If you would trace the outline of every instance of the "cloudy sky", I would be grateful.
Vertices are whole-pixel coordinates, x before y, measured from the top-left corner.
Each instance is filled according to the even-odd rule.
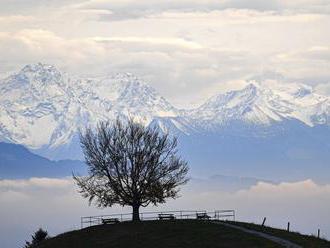
[[[276,72],[293,81],[299,81],[314,85],[322,92],[329,92],[330,72],[330,0],[183,0],[178,1],[148,0],[88,0],[0,0],[0,73],[4,75],[19,68],[28,63],[42,62],[53,64],[67,72],[79,75],[102,75],[120,72],[131,72],[146,80],[175,105],[179,107],[188,107],[192,104],[196,105],[206,98],[217,92],[242,87],[246,79],[256,75]]]
[[[216,209],[235,209],[238,220],[261,223],[263,217],[267,217],[266,224],[284,229],[290,220],[292,230],[298,231],[308,234],[316,234],[318,228],[321,228],[321,236],[329,239],[330,235],[329,211],[330,205],[330,185],[318,185],[310,180],[276,184],[260,182],[250,187],[237,189],[233,192],[222,191],[215,187],[209,179],[193,180],[183,188],[182,197],[176,200],[169,200],[168,203],[155,209],[144,209],[140,211],[152,211],[187,209],[207,209],[212,212]],[[33,178],[25,180],[0,180],[0,203],[1,207],[0,216],[1,220],[0,231],[0,242],[2,248],[21,247],[25,240],[40,226],[49,231],[52,236],[62,232],[72,230],[80,227],[80,217],[113,213],[127,213],[132,212],[130,208],[121,209],[120,207],[115,207],[101,211],[87,205],[87,201],[77,194],[77,190],[70,178],[57,179],[43,178]],[[207,184],[208,188],[202,187]]]

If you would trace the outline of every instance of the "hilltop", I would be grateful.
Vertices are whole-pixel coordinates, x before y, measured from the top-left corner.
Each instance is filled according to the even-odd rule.
[[[66,248],[86,248],[95,247],[99,248],[120,247],[124,248],[128,247],[145,248],[153,247],[164,248],[175,247],[186,248],[195,247],[193,248],[218,247],[282,247],[282,246],[264,238],[253,235],[225,226],[210,222],[191,220],[177,220],[175,221],[146,221],[139,223],[126,222],[113,225],[104,225],[94,226],[75,231],[64,233],[43,242],[38,248],[53,248],[57,247]],[[290,241],[308,247],[330,247],[330,243],[326,241],[298,234],[292,234],[292,236],[283,236]],[[279,232],[275,232],[274,229],[272,234],[283,235]]]

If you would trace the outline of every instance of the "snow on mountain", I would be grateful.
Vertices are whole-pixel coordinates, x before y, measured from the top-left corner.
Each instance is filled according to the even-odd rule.
[[[121,115],[136,115],[141,118],[144,123],[148,124],[154,116],[177,116],[177,110],[168,102],[162,97],[152,88],[131,74],[125,73],[103,78],[91,79],[83,79],[77,80],[75,91],[82,104],[90,111],[103,112],[105,118],[112,118]]]
[[[88,126],[94,126],[101,120],[113,120],[117,117],[132,116],[147,125],[156,126],[179,137],[179,151],[196,174],[219,173],[234,175],[256,176],[263,178],[287,180],[312,178],[321,181],[328,181],[330,169],[328,165],[330,150],[330,99],[326,96],[316,94],[312,87],[301,84],[284,82],[283,78],[271,75],[271,79],[259,77],[250,80],[244,88],[222,94],[216,94],[199,107],[191,110],[181,110],[174,107],[151,87],[131,74],[123,74],[94,78],[85,78],[73,77],[51,66],[40,63],[26,66],[16,73],[0,81],[0,141],[11,143],[22,144],[34,153],[50,159],[83,159],[77,134],[79,129]],[[26,167],[34,171],[33,163],[29,160]],[[14,155],[20,158],[20,153],[15,150]],[[23,158],[21,165],[25,165]]]
[[[328,97],[319,95],[313,92],[312,88],[305,85],[292,83],[288,84],[284,84],[277,81],[270,80],[263,82],[251,81],[246,87],[240,90],[232,91],[222,94],[215,95],[205,102],[202,106],[185,114],[198,122],[200,126],[209,127],[216,127],[228,125],[234,121],[240,121],[248,125],[270,126],[275,123],[285,120],[297,120],[311,127],[320,124],[329,124],[330,103]]]
[[[37,147],[52,141],[54,133],[56,133],[56,129],[61,126],[65,126],[65,122],[70,122],[67,117],[71,100],[69,96],[65,93],[65,79],[60,72],[53,67],[46,65],[37,64],[25,66],[20,72],[2,80],[0,91],[1,96],[0,103],[0,111],[1,125],[0,134],[2,139],[17,143],[21,143],[31,147]]]
[[[124,116],[133,116],[147,125],[156,125],[165,131],[170,130],[176,134],[188,135],[212,130],[219,131],[225,126],[229,126],[237,122],[247,126],[268,127],[286,120],[294,120],[310,127],[318,125],[329,125],[330,106],[328,97],[316,94],[311,87],[305,85],[292,83],[288,84],[280,83],[281,78],[269,80],[259,79],[251,80],[247,86],[243,89],[215,95],[198,108],[191,110],[178,110],[152,88],[131,74],[120,74],[112,76],[93,78],[83,78],[73,77],[61,72],[52,66],[39,63],[32,65],[27,65],[17,73],[0,81],[0,140],[14,143],[23,144],[32,149],[49,148],[55,148],[70,143],[79,129],[87,126],[95,126],[98,121],[113,119]]]
[[[38,63],[34,65],[27,65],[19,72],[0,81],[0,140],[16,143],[23,144],[32,149],[40,148],[44,146],[54,147],[68,143],[80,127],[91,126],[95,125],[99,120],[112,119],[122,115],[129,115],[134,116],[146,124],[150,123],[155,116],[176,116],[178,111],[152,88],[129,73],[109,77],[85,79],[75,78],[62,73],[52,66]]]

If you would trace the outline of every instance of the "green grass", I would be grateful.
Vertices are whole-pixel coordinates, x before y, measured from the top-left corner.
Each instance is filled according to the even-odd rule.
[[[176,220],[174,221],[147,221],[139,223],[128,222],[111,225],[103,225],[95,226],[76,231],[65,233],[45,241],[37,247],[42,248],[109,248],[113,247],[120,248],[156,248],[175,248],[173,247],[188,248],[245,247],[261,247],[265,248],[282,247],[268,240],[245,233],[235,229],[222,226],[211,222],[191,220]]]
[[[286,230],[273,228],[271,227],[262,227],[261,225],[257,225],[252,223],[238,222],[226,222],[228,223],[238,225],[250,229],[263,232],[274,236],[280,237],[287,240],[302,246],[304,247],[313,248],[329,248],[330,246],[330,242],[326,240],[317,238],[317,237],[309,235],[303,235],[299,233],[295,232],[287,232]]]

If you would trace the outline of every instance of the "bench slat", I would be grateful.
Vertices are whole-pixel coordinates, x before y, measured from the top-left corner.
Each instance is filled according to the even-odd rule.
[[[171,220],[175,219],[175,216],[172,214],[158,214],[158,216],[159,220],[163,220],[167,219]]]
[[[102,223],[105,224],[107,224],[114,223],[112,224],[119,223],[119,219],[117,218],[108,218],[106,219],[102,219]]]
[[[209,219],[212,218],[208,215],[206,214],[208,213],[196,213],[196,218],[199,219]]]

